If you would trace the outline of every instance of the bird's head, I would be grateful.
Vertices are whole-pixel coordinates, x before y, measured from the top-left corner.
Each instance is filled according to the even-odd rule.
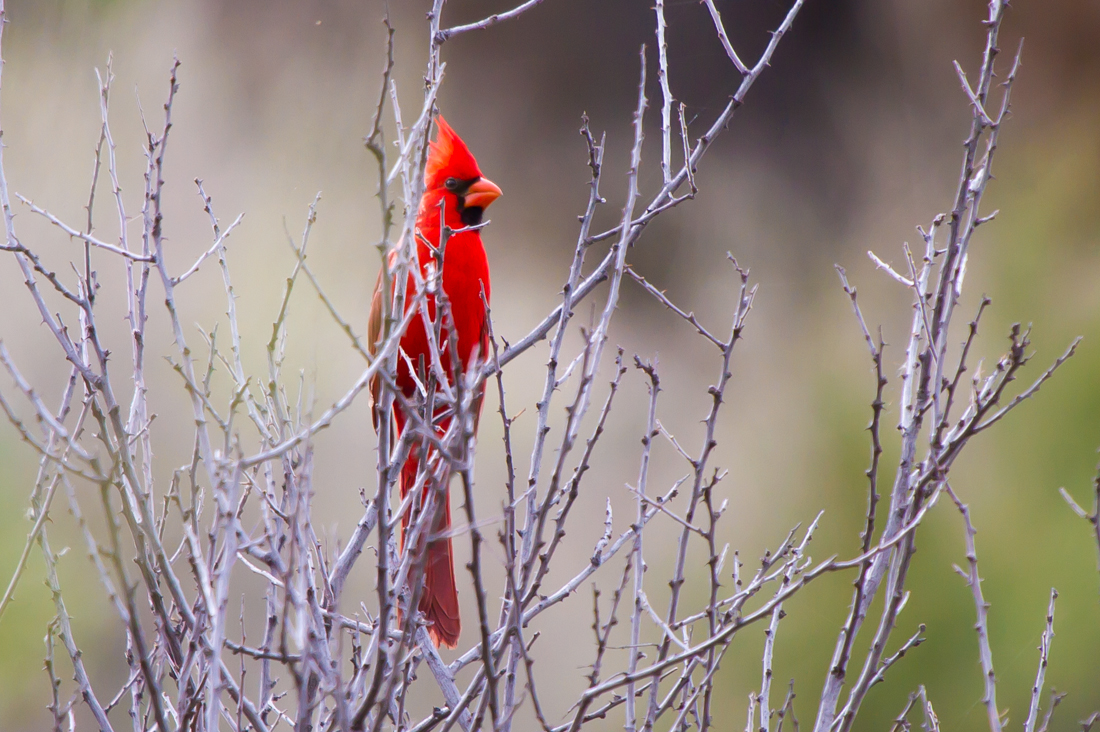
[[[475,160],[466,145],[440,115],[437,119],[438,131],[437,139],[430,146],[425,172],[425,193],[421,207],[421,215],[431,216],[431,208],[437,207],[440,199],[444,199],[447,225],[452,228],[481,224],[483,212],[502,192],[498,186],[483,176]]]

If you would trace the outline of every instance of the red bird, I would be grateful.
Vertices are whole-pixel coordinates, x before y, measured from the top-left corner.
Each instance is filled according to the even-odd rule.
[[[425,191],[420,201],[416,223],[418,261],[422,277],[427,278],[435,257],[428,243],[437,248],[441,239],[440,204],[442,200],[445,226],[456,231],[481,223],[483,212],[502,193],[499,187],[484,177],[466,145],[440,115],[436,142],[431,143],[425,171]],[[490,293],[489,268],[479,229],[453,234],[446,243],[442,268],[442,287],[449,302],[455,330],[461,371],[474,367],[474,359],[484,359],[489,347],[486,308]],[[428,622],[428,632],[437,646],[456,647],[461,627],[450,537],[431,542],[427,548],[423,590],[418,608]],[[408,398],[414,395],[417,385],[408,365],[431,364],[431,353],[422,317],[413,317],[399,343],[404,355],[398,358],[397,386]],[[383,293],[381,272],[373,294],[368,333],[372,351],[377,348],[382,324],[382,296],[392,298],[393,292]],[[414,485],[420,457],[414,448],[405,463],[399,480],[402,499]],[[433,534],[444,532],[451,526],[449,492],[445,492],[441,519],[433,527]],[[444,328],[439,347],[444,372],[453,379],[447,332]],[[407,417],[397,406],[393,411],[397,439],[404,429]],[[406,308],[411,307],[417,288],[411,275],[407,284]],[[430,293],[427,297],[430,318],[435,319],[435,299]],[[482,400],[478,395],[475,406],[475,427]],[[378,383],[371,384],[372,395],[378,395]],[[397,256],[393,251],[388,265],[392,267]],[[408,519],[407,513],[402,525],[402,539]],[[439,428],[446,431],[449,418]]]

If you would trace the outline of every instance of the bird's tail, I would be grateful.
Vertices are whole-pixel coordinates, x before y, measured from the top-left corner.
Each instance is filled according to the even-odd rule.
[[[417,607],[429,624],[427,629],[435,645],[454,649],[458,643],[461,627],[451,539],[449,535],[431,542],[427,545],[423,577],[423,590]],[[411,453],[403,466],[400,483],[402,500],[415,484],[418,465],[417,455]],[[447,534],[451,525],[449,493],[444,490],[443,505],[430,533],[434,535]],[[408,511],[402,522],[402,547],[409,517]]]

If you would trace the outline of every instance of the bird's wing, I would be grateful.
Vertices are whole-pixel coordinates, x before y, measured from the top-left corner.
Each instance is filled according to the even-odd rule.
[[[367,338],[367,349],[370,356],[375,357],[381,345],[379,340],[382,335],[383,325],[383,269],[380,268],[372,296],[368,321]],[[369,385],[370,401],[372,412],[372,419],[376,419],[373,415],[373,408],[377,401],[380,389],[379,376],[375,375],[371,380]],[[387,266],[392,270],[397,254],[400,249],[400,244],[389,252],[386,258]],[[378,426],[376,422],[374,426],[377,431]]]
[[[376,356],[379,345],[378,340],[382,331],[383,308],[382,299],[382,270],[380,269],[372,297],[368,322],[367,343],[367,350],[372,357]],[[379,379],[376,373],[371,380],[369,385],[370,399],[370,406],[373,414],[373,409],[378,397]],[[375,422],[375,430],[379,426]]]

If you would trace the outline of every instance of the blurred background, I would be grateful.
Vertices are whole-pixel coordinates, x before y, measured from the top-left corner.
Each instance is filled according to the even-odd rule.
[[[761,287],[734,368],[714,462],[730,471],[720,490],[730,503],[721,538],[750,566],[794,525],[826,512],[810,550],[815,559],[856,553],[866,500],[867,425],[874,388],[869,358],[832,265],[845,265],[871,327],[882,325],[889,377],[895,377],[909,317],[909,293],[870,264],[867,249],[902,267],[902,243],[951,203],[970,114],[950,61],[976,75],[983,38],[984,1],[809,0],[766,71],[700,168],[698,199],[659,218],[630,255],[633,266],[716,332],[726,332],[737,283],[724,255],[731,251]],[[384,46],[382,1],[8,0],[2,103],[6,174],[11,188],[79,227],[83,221],[99,120],[95,71],[113,54],[112,124],[127,215],[140,214],[144,164],[140,108],[158,130],[173,53],[183,61],[166,166],[166,227],[171,268],[182,272],[212,240],[192,179],[201,178],[224,224],[244,211],[244,222],[228,241],[247,366],[258,372],[293,255],[285,241],[301,232],[309,202],[323,192],[309,260],[344,315],[364,333],[380,229],[372,159],[361,147],[377,97]],[[1047,684],[1067,693],[1053,728],[1067,729],[1100,706],[1100,587],[1095,540],[1057,494],[1062,485],[1089,507],[1100,431],[1100,1],[1017,0],[1003,25],[1001,70],[1023,36],[1024,60],[984,205],[1001,213],[976,238],[959,319],[968,320],[983,293],[992,298],[977,351],[990,364],[999,356],[1011,323],[1031,324],[1035,361],[1022,379],[1029,382],[1079,334],[1086,337],[1078,353],[1035,399],[969,446],[953,472],[953,486],[972,507],[1001,706],[1016,725],[1025,718],[1050,587],[1060,591]],[[587,193],[586,150],[577,132],[582,111],[608,139],[600,223],[615,221],[623,198],[641,43],[653,45],[651,4],[625,0],[549,0],[517,20],[449,41],[440,107],[505,195],[489,212],[495,331],[511,341],[525,334],[559,299]],[[856,727],[883,730],[922,683],[947,729],[978,729],[986,725],[972,599],[951,564],[965,562],[961,518],[945,499],[924,524],[895,645],[925,622],[928,637],[870,693]],[[695,452],[719,363],[714,349],[633,285],[627,285],[612,331],[612,344],[660,363],[662,423]],[[49,725],[43,639],[53,608],[36,551],[15,600],[0,624],[0,728],[41,730]],[[619,531],[630,522],[646,400],[643,376],[629,372],[553,583],[580,569],[601,531],[604,497],[612,498]],[[774,705],[794,677],[798,717],[810,724],[855,575],[825,577],[788,604],[776,645]],[[667,0],[670,83],[700,135],[739,83],[696,0]],[[121,631],[61,501],[50,529],[54,550],[70,545],[60,576],[93,681],[107,691],[126,680]],[[360,510],[358,488],[372,488],[373,437],[365,398],[318,441],[316,517],[331,547],[348,535]],[[362,365],[303,282],[290,319],[289,384],[300,368],[306,396],[322,410],[356,378]],[[585,682],[591,606],[587,590],[541,620],[540,692],[553,718],[564,712]],[[15,261],[0,258],[0,339],[42,394],[55,401],[68,370],[22,287]],[[154,284],[148,365],[160,486],[191,454],[186,394],[163,356],[173,352]],[[24,544],[36,458],[6,424],[0,427],[0,576],[5,584]],[[428,2],[389,3],[397,40],[396,80],[407,118],[421,103]],[[738,637],[724,661],[718,729],[741,728],[748,694],[759,687],[762,626]],[[741,58],[755,59],[788,7],[779,0],[718,1]],[[505,381],[520,456],[529,445],[546,352],[542,345],[511,366]],[[217,266],[207,266],[178,292],[192,344],[225,316]],[[487,403],[478,456],[480,516],[498,516],[504,475],[495,396]],[[100,256],[100,318],[127,382],[124,282],[119,261]],[[19,206],[20,237],[66,277],[79,247]],[[651,53],[643,193],[660,188],[655,54]],[[672,523],[648,533],[652,598],[670,573]],[[443,25],[469,21],[514,4],[500,0],[451,0]],[[671,448],[661,444],[649,484],[661,492],[688,469]],[[109,188],[100,184],[96,232],[110,242],[119,232]],[[885,478],[892,478],[898,382],[887,390]],[[361,563],[346,594],[347,613],[372,595],[373,577]],[[688,602],[703,606],[705,568],[701,551],[692,556]],[[618,569],[607,569],[600,586],[618,583]]]

